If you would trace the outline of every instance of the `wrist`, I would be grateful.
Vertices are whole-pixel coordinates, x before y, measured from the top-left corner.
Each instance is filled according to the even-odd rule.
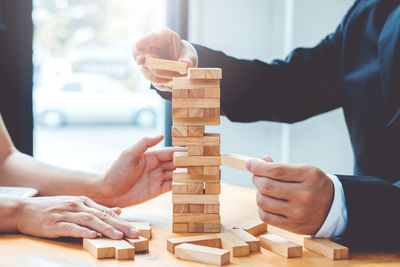
[[[22,216],[26,200],[26,199],[11,197],[3,196],[5,197],[0,197],[0,215],[2,219],[0,223],[0,232],[14,232],[18,231],[19,222]]]

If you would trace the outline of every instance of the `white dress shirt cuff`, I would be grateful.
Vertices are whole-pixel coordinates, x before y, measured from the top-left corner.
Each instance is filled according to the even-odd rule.
[[[331,238],[339,236],[343,234],[346,228],[347,222],[347,213],[346,202],[343,187],[340,181],[337,176],[328,174],[328,177],[332,180],[334,187],[334,198],[329,212],[327,217],[326,217],[325,221],[319,230],[315,235],[316,238]]]

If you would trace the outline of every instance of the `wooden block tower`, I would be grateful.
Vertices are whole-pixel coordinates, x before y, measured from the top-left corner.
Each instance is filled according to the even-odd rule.
[[[173,210],[173,220],[172,228],[173,232],[205,233],[220,232],[221,228],[219,211],[220,211],[219,197],[220,191],[220,167],[221,163],[220,148],[220,135],[216,133],[205,133],[205,125],[220,125],[220,80],[222,76],[222,70],[218,68],[193,68],[188,70],[188,76],[183,78],[174,78],[172,92],[172,115],[173,119],[172,136],[172,145],[177,146],[187,146],[188,152],[175,152],[174,157],[174,163],[177,169],[173,174],[172,194]]]

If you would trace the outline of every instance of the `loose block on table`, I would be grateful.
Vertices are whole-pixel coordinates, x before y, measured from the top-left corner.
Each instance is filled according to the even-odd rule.
[[[230,262],[230,254],[229,250],[216,248],[205,246],[196,245],[194,244],[184,243],[175,247],[175,253],[176,257],[183,259],[207,264],[222,265],[226,264]]]

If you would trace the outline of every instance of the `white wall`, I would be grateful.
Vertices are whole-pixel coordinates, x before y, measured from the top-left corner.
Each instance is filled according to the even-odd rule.
[[[189,7],[189,41],[205,45],[211,48],[220,50],[239,58],[257,58],[268,62],[276,58],[281,58],[285,56],[285,51],[298,46],[307,46],[314,45],[328,33],[333,31],[351,4],[353,0],[304,0],[300,1],[290,0],[191,0]],[[276,161],[288,160],[290,162],[313,164],[328,172],[337,173],[351,173],[353,161],[351,149],[341,110],[337,110],[285,128],[282,124],[270,122],[245,123],[233,123],[223,118],[218,129],[209,128],[209,131],[221,131],[221,153],[241,153],[257,157],[270,154]],[[242,185],[251,186],[250,175],[243,172],[223,167],[223,180]],[[293,16],[287,17],[291,6]],[[285,145],[290,145],[286,150]],[[287,135],[282,135],[286,131]]]

